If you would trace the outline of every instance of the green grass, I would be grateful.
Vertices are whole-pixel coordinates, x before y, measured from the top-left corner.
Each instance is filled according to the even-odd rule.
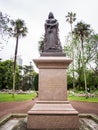
[[[13,99],[12,94],[2,93],[0,93],[0,102],[7,102],[16,101],[20,101],[31,100],[35,98],[36,97],[36,93],[30,94],[16,94],[14,98]],[[89,97],[87,100],[86,97],[84,97],[69,95],[68,97],[68,100],[78,101],[89,102],[97,102],[98,104],[98,97]]]
[[[77,101],[90,102],[97,102],[98,104],[98,97],[90,97],[86,99],[86,97],[74,96],[68,96],[68,100]]]
[[[30,94],[15,94],[14,98],[13,99],[12,94],[2,93],[0,93],[0,102],[7,102],[16,101],[20,101],[31,100],[35,98],[36,97],[36,93]]]

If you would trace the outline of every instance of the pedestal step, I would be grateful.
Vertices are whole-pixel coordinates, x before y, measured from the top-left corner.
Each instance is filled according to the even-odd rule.
[[[78,112],[73,108],[71,104],[67,102],[65,103],[61,102],[60,104],[60,102],[56,103],[50,102],[37,102],[33,107],[28,113],[28,126],[27,126],[28,128],[33,130],[34,129],[43,129],[41,130],[46,129],[48,130],[52,129],[50,130],[66,129],[78,129],[79,127],[79,123],[78,123],[79,121]]]

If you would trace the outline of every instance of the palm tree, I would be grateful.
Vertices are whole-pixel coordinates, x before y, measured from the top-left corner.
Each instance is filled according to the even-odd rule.
[[[84,75],[85,89],[86,93],[87,91],[87,87],[86,74],[85,69],[86,65],[84,61],[84,41],[90,36],[91,32],[90,25],[88,24],[82,23],[84,22],[80,22],[78,23],[77,23],[76,27],[74,29],[73,33],[76,38],[80,40],[81,44],[81,48],[82,60],[82,64]]]
[[[17,21],[11,20],[12,29],[11,27],[11,32],[12,36],[16,38],[16,45],[15,49],[14,62],[13,76],[13,95],[14,97],[15,89],[15,82],[16,70],[16,66],[17,54],[18,48],[19,38],[22,37],[26,36],[27,32],[27,27],[25,26],[25,22],[23,20],[19,19],[15,20]]]
[[[76,13],[70,12],[69,11],[67,16],[65,16],[67,22],[69,22],[71,27],[71,34],[72,32],[72,25],[74,21],[75,23],[76,17]]]
[[[67,22],[69,22],[71,28],[71,37],[73,42],[72,24],[73,24],[73,22],[75,22],[76,19],[76,13],[73,13],[73,12],[68,12],[68,15],[64,17],[65,17]],[[72,63],[72,66],[73,66],[73,89],[75,89],[75,78],[74,78],[75,76],[74,76],[74,47],[73,44],[71,45],[72,46],[72,58],[73,58],[73,63]],[[72,43],[72,42],[71,42]]]

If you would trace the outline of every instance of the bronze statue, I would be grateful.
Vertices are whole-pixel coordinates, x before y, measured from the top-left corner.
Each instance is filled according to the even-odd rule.
[[[53,53],[58,52],[63,53],[61,44],[59,39],[58,30],[59,32],[58,25],[59,25],[58,22],[54,17],[53,13],[51,12],[50,11],[48,18],[45,23],[45,31],[44,44],[44,48],[42,56],[43,54],[47,54],[52,55],[50,54],[56,55]]]
[[[44,51],[56,51],[57,50],[62,51],[62,47],[61,47],[59,38],[58,37],[58,23],[56,19],[54,17],[52,12],[50,12],[48,18],[48,20],[46,20],[45,27],[45,34],[44,47]]]

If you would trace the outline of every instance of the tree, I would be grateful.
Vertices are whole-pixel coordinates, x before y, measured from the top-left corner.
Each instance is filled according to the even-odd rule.
[[[98,75],[98,34],[94,34],[93,36],[92,34],[91,41],[93,38],[94,49],[93,53],[95,54],[93,60],[95,64],[95,70],[97,73],[96,74]]]
[[[12,75],[13,71],[13,61],[9,60],[4,61],[0,62],[0,89],[12,89],[12,85],[13,77]],[[20,67],[16,66],[16,83],[17,89],[19,87],[18,84],[20,81],[20,75],[19,68]]]
[[[94,74],[93,73],[94,79],[94,81],[97,79],[98,79],[98,34],[93,33],[93,35],[91,35],[88,41],[90,45],[90,47],[88,49],[88,54],[90,49],[91,53],[89,55],[91,63],[90,61],[89,64],[89,65],[92,70]],[[96,82],[96,87],[97,85],[98,87],[98,82]],[[95,82],[94,82],[94,83],[95,83]]]
[[[70,12],[69,11],[67,16],[65,16],[67,22],[69,22],[71,27],[71,34],[72,32],[72,25],[74,21],[75,23],[76,17],[76,13]]]
[[[87,87],[86,74],[85,69],[86,65],[84,61],[84,41],[86,41],[86,39],[90,36],[91,32],[90,25],[88,24],[86,24],[82,22],[78,22],[74,29],[73,33],[76,38],[76,39],[80,40],[81,46],[81,50],[82,62],[82,66],[84,74],[85,90],[87,91]]]
[[[40,36],[40,41],[38,42],[39,44],[39,51],[40,53],[44,51],[44,36],[43,34],[41,38]]]
[[[38,97],[38,86],[39,78],[39,74],[37,72],[34,77],[34,89],[36,92]]]
[[[27,32],[27,26],[26,28],[24,20],[18,19],[17,20],[13,21],[15,20],[11,20],[11,27],[12,25],[11,32],[12,36],[16,38],[16,45],[15,49],[14,62],[13,76],[13,95],[14,97],[15,89],[15,83],[16,69],[16,64],[17,56],[18,46],[19,38],[22,37],[26,36]]]
[[[70,12],[67,13],[69,14],[65,17],[67,22],[69,22],[71,29],[71,42],[72,46],[71,44],[72,48],[72,57],[73,61],[72,65],[73,69],[73,89],[75,89],[75,82],[74,69],[74,46],[72,40],[73,42],[73,37],[72,28],[72,24],[75,22],[76,18],[76,13]]]
[[[9,22],[10,20],[8,15],[4,14],[0,11],[0,37],[1,35],[0,40],[0,50],[2,50],[4,45],[3,46],[3,41],[6,42],[7,42],[6,35],[8,39],[8,37],[10,32],[9,26]]]
[[[34,89],[33,86],[33,82],[34,70],[32,64],[31,66],[31,61],[29,67],[28,65],[24,65],[22,69],[23,69],[23,76],[22,89],[25,90],[32,89],[30,90]]]

